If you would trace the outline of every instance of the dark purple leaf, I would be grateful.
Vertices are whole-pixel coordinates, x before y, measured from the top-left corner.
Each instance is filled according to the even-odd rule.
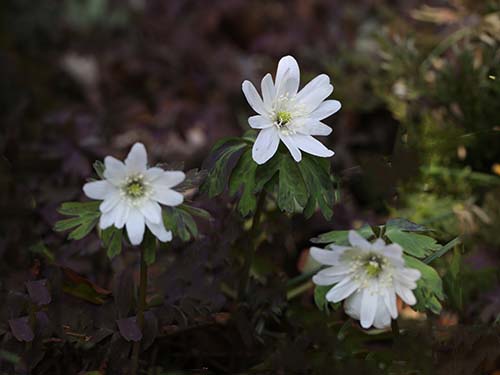
[[[121,335],[125,340],[130,341],[136,342],[141,340],[143,336],[138,326],[136,321],[136,317],[128,317],[130,318],[120,319],[116,321]]]
[[[34,337],[34,333],[30,326],[29,321],[29,317],[25,316],[26,317],[21,317],[16,319],[12,319],[8,321],[10,327],[13,335],[17,340],[22,341],[29,342],[33,341]]]
[[[49,291],[47,287],[47,280],[43,279],[44,280],[29,281],[25,283],[27,290],[32,302],[40,306],[49,304],[51,301],[51,296]]]

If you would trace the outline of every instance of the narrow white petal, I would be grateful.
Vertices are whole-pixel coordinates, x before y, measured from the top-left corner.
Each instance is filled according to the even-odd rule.
[[[279,138],[278,131],[275,127],[272,127],[261,130],[258,135],[252,149],[252,157],[254,161],[258,164],[263,164],[269,160],[276,152],[278,148],[279,144]]]
[[[166,230],[162,219],[159,223],[153,223],[150,221],[146,219],[145,222],[147,226],[152,233],[157,238],[162,242],[167,242],[172,240],[172,232]]]
[[[155,224],[161,223],[159,222],[162,221],[162,211],[160,206],[156,201],[148,200],[142,203],[139,207],[140,212],[143,214],[146,219]]]
[[[389,326],[391,322],[391,315],[389,311],[381,299],[380,295],[378,298],[379,298],[377,304],[377,308],[374,319],[373,324],[375,328],[381,329],[385,328]]]
[[[384,240],[380,238],[377,238],[372,244],[371,246],[373,250],[378,251],[380,251],[384,249],[386,245]]]
[[[312,277],[312,280],[314,284],[322,286],[327,286],[335,284],[341,281],[345,276],[346,275],[329,276],[317,274]]]
[[[341,265],[327,268],[320,271],[315,275],[313,276],[312,280],[315,284],[320,285],[332,285],[340,281],[348,276],[351,270],[348,264],[343,264]]]
[[[294,95],[297,91],[299,86],[300,80],[300,72],[298,64],[296,60],[291,56],[286,56],[281,58],[278,64],[277,72],[275,82],[276,91],[279,93],[281,92],[281,88],[285,86],[285,85],[289,86],[290,94]],[[290,84],[285,82],[290,80]]]
[[[364,289],[361,304],[361,308],[360,321],[362,328],[368,328],[373,325],[374,320],[377,309],[378,299],[378,295],[372,292],[368,289]]]
[[[318,262],[322,264],[331,265],[335,265],[338,263],[339,253],[329,250],[325,250],[315,247],[311,247],[310,250],[310,255]]]
[[[118,160],[111,156],[107,156],[104,160],[105,168],[104,173],[104,177],[111,182],[114,186],[120,186],[124,181],[126,177],[126,170],[125,166],[122,161]]]
[[[130,206],[124,202],[123,202],[119,204],[113,209],[114,216],[114,220],[115,218],[114,224],[118,229],[122,229],[127,221],[130,210]]]
[[[248,118],[248,122],[251,127],[255,129],[263,129],[271,127],[273,125],[272,121],[268,118],[264,116],[259,115],[255,115]]]
[[[86,196],[92,199],[98,199],[100,200],[105,198],[108,194],[117,189],[112,184],[105,180],[101,180],[99,181],[95,181],[87,183],[83,186],[83,190]]]
[[[327,300],[335,303],[340,301],[350,296],[354,292],[359,288],[359,284],[351,279],[351,277],[346,277],[340,282],[331,289],[326,295]]]
[[[164,205],[169,206],[177,206],[183,203],[184,198],[182,194],[173,190],[172,189],[156,185],[154,188],[154,191],[151,197],[154,200]]]
[[[362,291],[357,291],[350,296],[345,300],[344,307],[346,314],[357,320],[361,319],[360,318],[361,311]]]
[[[279,135],[280,138],[288,149],[296,162],[300,162],[302,158],[302,155],[299,149],[295,143],[291,135],[287,135],[280,132]]]
[[[388,288],[385,292],[383,296],[384,300],[384,302],[392,318],[395,319],[399,316],[398,315],[396,300],[396,296],[395,292],[393,288]]]
[[[244,94],[247,101],[254,111],[262,115],[267,115],[267,111],[261,98],[253,84],[247,80],[242,83],[242,89]]]
[[[307,118],[301,123],[297,120],[298,124],[297,128],[297,132],[302,134],[314,136],[326,136],[332,133],[332,128],[318,120],[313,118]]]
[[[273,108],[272,107],[273,102],[276,95],[276,91],[274,85],[271,74],[269,73],[264,76],[264,77],[261,82],[261,89],[263,100],[264,105],[267,110],[269,111]]]
[[[101,213],[105,213],[113,209],[122,199],[120,193],[119,194],[118,190],[107,196],[100,205],[100,209]]]
[[[147,153],[145,147],[142,143],[135,143],[129,153],[125,160],[125,164],[129,172],[142,173],[146,172],[147,168]]]
[[[413,305],[416,303],[416,299],[413,293],[410,289],[404,287],[400,284],[399,283],[395,283],[395,290],[397,294],[405,303],[409,305]]]
[[[132,245],[138,245],[142,242],[145,230],[145,226],[144,217],[137,208],[131,208],[126,224],[126,228],[129,239]]]
[[[370,250],[371,248],[371,244],[354,230],[350,230],[348,236],[350,244],[354,247],[360,249],[366,250]]]
[[[99,227],[103,230],[108,228],[113,224],[115,216],[113,212],[115,210],[113,210],[100,215]]]
[[[145,177],[147,181],[152,181],[159,177],[161,177],[165,171],[161,168],[157,167],[153,167],[148,169],[147,170],[144,174]]]
[[[310,113],[310,117],[320,120],[324,119],[332,115],[341,109],[341,104],[339,101],[335,100],[327,100],[323,102],[314,110],[314,111]]]
[[[302,134],[294,134],[290,136],[292,139],[294,144],[301,150],[305,152],[316,156],[323,157],[330,157],[334,155],[334,152],[325,147],[322,143],[311,136]]]
[[[303,105],[307,111],[311,112],[318,108],[323,101],[325,99],[331,94],[333,90],[333,86],[330,84],[330,80],[328,76],[323,73],[312,80],[297,94],[296,99],[299,103]]]
[[[183,181],[185,180],[185,173],[181,171],[164,171],[162,175],[152,181],[153,188],[154,190],[156,186],[162,187],[171,188],[179,184]]]

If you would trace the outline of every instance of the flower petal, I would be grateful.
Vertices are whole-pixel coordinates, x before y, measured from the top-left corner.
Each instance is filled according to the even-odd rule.
[[[339,254],[335,251],[321,249],[316,247],[311,247],[310,250],[310,255],[318,262],[322,264],[331,265],[337,265],[338,263]]]
[[[99,222],[99,228],[103,230],[108,228],[112,225],[113,225],[115,217],[113,210],[102,214],[101,214]]]
[[[331,94],[333,90],[333,86],[330,84],[330,80],[328,76],[324,74],[320,74],[312,80],[297,94],[296,98],[297,102],[301,103],[305,107],[306,111],[312,112],[319,107],[323,100],[327,98]]]
[[[350,244],[355,248],[366,250],[370,250],[371,248],[371,244],[354,230],[350,230],[348,236]]]
[[[296,60],[291,56],[286,56],[281,58],[278,65],[275,82],[276,91],[279,95],[284,89],[288,90],[290,95],[296,94],[300,83],[300,72],[298,64]]]
[[[341,109],[341,104],[339,101],[335,100],[327,100],[323,102],[314,110],[314,111],[310,113],[310,117],[320,120],[324,119],[332,115]]]
[[[396,296],[395,292],[393,288],[389,288],[384,292],[383,296],[384,302],[392,318],[395,319],[399,316],[398,315],[396,300]]]
[[[123,228],[125,224],[128,219],[128,217],[130,210],[130,206],[124,202],[120,202],[113,210],[114,216],[115,221],[114,222],[116,228],[121,229]]]
[[[182,194],[171,189],[163,186],[156,185],[154,188],[154,191],[151,197],[154,200],[164,205],[169,206],[177,206],[183,203],[184,198]]]
[[[267,111],[262,100],[255,87],[250,81],[247,80],[242,83],[242,89],[244,94],[247,101],[254,111],[262,115],[267,115]]]
[[[264,116],[259,115],[255,115],[248,118],[248,122],[250,126],[251,127],[255,129],[264,129],[273,126],[273,124],[270,119]]]
[[[258,135],[252,149],[252,157],[254,161],[258,164],[263,164],[269,160],[276,152],[278,148],[279,144],[279,137],[277,129],[273,127],[272,127],[261,130]]]
[[[385,328],[389,326],[391,322],[391,315],[389,311],[385,305],[380,299],[381,298],[379,295],[377,303],[377,308],[374,319],[373,324],[373,326],[379,329],[381,329]]]
[[[340,301],[350,296],[354,292],[358,289],[359,285],[356,281],[353,280],[348,276],[341,281],[332,288],[326,295],[327,300],[335,303]]]
[[[118,160],[112,156],[108,156],[104,159],[105,169],[103,175],[108,180],[115,186],[120,186],[124,181],[126,177],[126,170],[125,166],[122,161]]]
[[[117,190],[111,194],[108,194],[108,195],[99,206],[101,213],[105,213],[112,210],[122,199],[120,194]]]
[[[92,199],[96,199],[103,200],[108,194],[117,189],[113,185],[106,180],[101,180],[99,181],[95,181],[87,183],[83,186],[83,190],[86,196]]]
[[[142,143],[135,143],[129,153],[125,160],[125,164],[128,172],[133,172],[137,173],[146,172],[147,168],[147,153],[145,147]]]
[[[291,135],[284,134],[280,132],[279,135],[280,138],[288,149],[296,162],[300,162],[302,158],[302,155],[299,149],[295,143],[294,140]]]
[[[344,307],[346,314],[357,320],[361,319],[360,318],[361,311],[362,291],[357,291],[350,296],[345,300]]]
[[[294,144],[301,150],[305,152],[316,156],[323,157],[330,157],[334,155],[334,152],[325,147],[322,143],[311,136],[302,134],[294,134],[290,136],[292,139]]]
[[[130,211],[126,224],[126,228],[129,239],[132,245],[139,245],[142,241],[144,236],[145,228],[145,224],[144,217],[138,209],[132,208]]]
[[[315,284],[320,285],[332,285],[339,282],[347,276],[351,271],[349,264],[343,264],[341,265],[327,268],[320,271],[315,275],[313,276],[312,280]]]
[[[313,118],[311,119],[308,118],[307,120],[297,126],[297,132],[302,134],[314,136],[326,136],[332,133],[332,128],[318,120]]]
[[[140,212],[143,214],[146,219],[155,224],[161,223],[159,222],[162,221],[162,212],[161,207],[156,201],[150,200],[146,200],[146,201],[142,203],[139,207]]]
[[[409,305],[413,305],[416,303],[416,299],[412,291],[409,289],[402,286],[398,283],[394,283],[395,291],[400,298],[407,304]]]
[[[147,181],[152,181],[159,177],[161,177],[165,171],[161,168],[157,167],[153,167],[148,169],[147,170],[144,174]]]
[[[184,181],[186,176],[184,172],[180,171],[164,171],[162,175],[156,179],[152,181],[153,188],[154,190],[156,186],[162,187],[171,188],[179,184],[183,181]]]
[[[374,293],[368,289],[364,289],[361,304],[361,308],[360,321],[362,328],[368,328],[373,325],[374,320],[377,309],[378,301],[378,295]]]
[[[271,74],[269,73],[264,76],[264,77],[261,82],[261,89],[263,100],[264,106],[269,112],[272,108],[273,102],[276,95],[276,89],[275,89]]]
[[[145,222],[150,231],[151,231],[156,238],[162,242],[167,242],[172,240],[172,232],[166,230],[162,219],[159,223],[153,223],[147,219],[146,218]]]

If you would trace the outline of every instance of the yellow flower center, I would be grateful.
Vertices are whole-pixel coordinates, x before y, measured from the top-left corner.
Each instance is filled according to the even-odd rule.
[[[284,111],[278,111],[276,115],[276,120],[275,120],[278,127],[286,126],[292,119],[292,116],[290,112]]]
[[[146,192],[146,187],[141,177],[132,177],[126,184],[123,189],[124,192],[127,197],[134,199],[140,198],[144,196]]]
[[[382,272],[385,261],[384,259],[375,255],[371,255],[366,261],[364,265],[365,270],[367,275],[371,277],[375,277],[379,275]]]

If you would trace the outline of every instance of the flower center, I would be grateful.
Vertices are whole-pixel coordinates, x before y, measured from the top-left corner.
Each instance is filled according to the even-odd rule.
[[[279,128],[286,127],[288,123],[292,120],[292,116],[290,112],[284,111],[279,111],[276,113],[275,122],[276,126]]]
[[[132,176],[127,179],[126,183],[122,186],[122,191],[125,196],[131,200],[136,200],[141,198],[145,196],[148,191],[148,187],[144,180],[143,175],[135,175],[137,176]]]
[[[364,267],[365,271],[368,276],[373,277],[377,277],[383,270],[386,260],[383,258],[379,256],[375,255],[371,255],[365,260]]]

